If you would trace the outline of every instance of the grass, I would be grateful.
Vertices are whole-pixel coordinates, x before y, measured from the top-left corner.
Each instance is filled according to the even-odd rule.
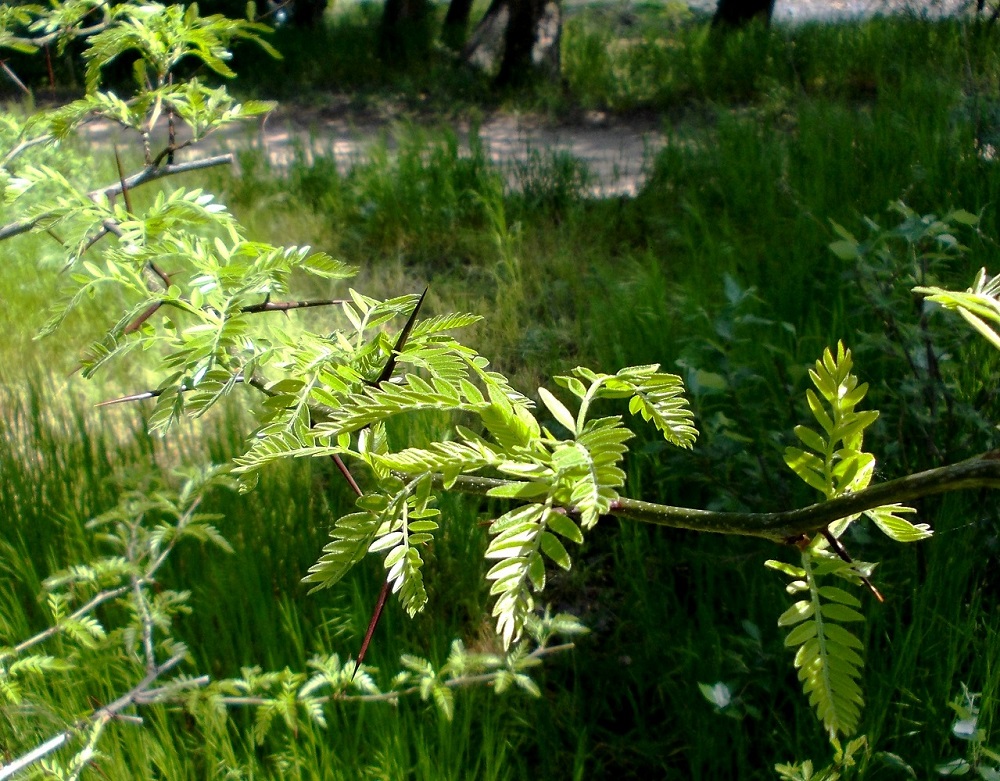
[[[885,204],[900,197],[920,212],[983,211],[982,234],[963,233],[968,257],[941,269],[941,281],[965,287],[979,266],[995,267],[1000,174],[975,146],[992,132],[987,87],[996,88],[996,58],[953,22],[927,26],[908,20],[747,33],[720,45],[700,26],[643,27],[629,46],[606,46],[615,28],[584,16],[567,27],[566,74],[581,105],[612,108],[667,107],[668,144],[653,162],[648,184],[636,199],[597,201],[581,198],[580,171],[564,160],[539,158],[523,171],[524,189],[507,191],[481,147],[463,156],[452,132],[415,128],[392,155],[385,147],[344,176],[329,159],[294,163],[285,174],[246,157],[240,179],[212,173],[212,185],[262,240],[307,242],[362,266],[360,290],[389,296],[431,285],[430,308],[489,312],[472,340],[529,388],[578,361],[603,370],[653,361],[686,375],[704,434],[693,454],[673,454],[645,433],[633,444],[629,489],[645,499],[703,506],[769,509],[812,501],[780,461],[792,427],[805,419],[805,366],[839,338],[857,346],[858,369],[886,420],[871,440],[885,477],[934,462],[918,445],[930,435],[950,460],[996,445],[995,432],[964,417],[948,436],[909,385],[915,382],[867,301],[856,271],[830,254],[831,219],[864,236],[863,215],[891,225]],[[328,730],[277,731],[263,750],[251,745],[245,713],[224,727],[188,724],[180,713],[152,709],[145,730],[116,724],[98,773],[115,778],[768,778],[774,761],[828,757],[826,741],[801,694],[775,621],[789,599],[761,562],[785,552],[759,542],[701,537],[605,520],[579,550],[573,571],[553,578],[546,599],[581,616],[593,631],[574,653],[551,660],[540,674],[541,700],[465,691],[450,728],[423,702],[330,708]],[[34,597],[47,573],[94,550],[82,522],[114,503],[125,475],[187,459],[225,460],[240,450],[246,424],[234,410],[168,444],[143,435],[138,410],[92,411],[64,343],[28,341],[58,277],[32,270],[51,251],[27,238],[3,247],[3,285],[12,292],[0,313],[2,378],[0,517],[4,519],[2,629],[5,642],[43,624],[46,615]],[[938,529],[934,540],[903,550],[860,532],[848,541],[855,555],[885,561],[877,576],[888,602],[867,605],[866,709],[862,728],[878,751],[895,753],[924,778],[957,753],[948,705],[965,683],[983,694],[983,726],[992,727],[1000,633],[995,558],[1000,527],[986,496],[925,501],[920,513]],[[182,548],[167,574],[167,584],[192,589],[193,614],[182,621],[195,670],[228,677],[247,664],[300,669],[315,650],[354,654],[380,584],[374,567],[365,567],[335,591],[307,598],[299,581],[324,542],[326,527],[350,500],[326,466],[302,462],[268,471],[254,494],[215,500],[234,555]],[[432,608],[412,623],[392,604],[373,644],[372,661],[388,675],[404,651],[442,660],[453,637],[481,644],[488,599],[481,581],[482,507],[451,498],[445,505],[449,525],[429,563]],[[956,343],[945,373],[995,421],[996,359],[967,339]],[[53,689],[59,708],[76,713],[109,696],[113,669],[95,668],[84,686]],[[26,746],[51,730],[3,714],[0,744]],[[700,696],[697,683],[728,684],[738,703],[720,714]],[[864,778],[902,778],[889,754],[875,754]],[[901,323],[919,316],[906,296],[892,304]],[[73,342],[97,325],[89,320],[72,324]]]

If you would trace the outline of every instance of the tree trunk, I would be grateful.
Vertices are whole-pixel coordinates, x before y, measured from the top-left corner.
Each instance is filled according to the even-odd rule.
[[[308,28],[312,28],[317,26],[322,22],[327,4],[327,0],[295,0],[287,5],[290,11],[289,18],[291,23],[299,27]]]
[[[769,24],[772,16],[775,0],[719,0],[712,22],[712,27],[743,27],[755,19],[761,19],[765,24]]]
[[[517,85],[537,76],[558,79],[560,71],[559,49],[561,26],[561,9],[558,0],[493,0],[490,6],[465,49],[463,55],[466,61],[490,71],[496,71],[496,83],[501,86]]]
[[[473,0],[451,0],[443,25],[442,40],[447,46],[460,52],[465,42]]]
[[[388,64],[404,64],[428,53],[430,46],[429,13],[430,8],[428,0],[386,0],[380,28],[379,41],[379,55]]]

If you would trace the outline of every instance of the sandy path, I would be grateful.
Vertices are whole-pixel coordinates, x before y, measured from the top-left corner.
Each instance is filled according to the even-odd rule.
[[[556,154],[567,154],[582,162],[591,176],[590,192],[593,196],[634,195],[642,185],[647,159],[665,143],[657,121],[623,121],[617,117],[607,122],[604,115],[594,112],[577,125],[553,125],[535,117],[498,114],[483,120],[478,127],[479,138],[493,163],[506,171],[512,184],[517,182],[519,171],[541,156],[542,161]],[[254,144],[259,147],[263,137],[270,160],[277,165],[285,165],[297,154],[303,154],[307,160],[316,155],[334,156],[342,173],[366,157],[368,148],[384,139],[390,149],[395,147],[394,130],[391,124],[357,123],[341,118],[314,119],[304,122],[293,114],[270,119]],[[461,151],[468,154],[469,122],[463,120],[451,126],[458,137]]]
[[[525,167],[558,154],[568,154],[580,161],[589,173],[589,194],[598,197],[636,194],[643,182],[647,160],[665,143],[658,121],[612,119],[594,111],[577,124],[555,125],[530,116],[497,114],[480,121],[477,132],[490,159],[506,173],[511,186],[517,186]],[[254,125],[236,126],[218,131],[192,151],[179,151],[176,162],[221,152],[263,148],[274,167],[285,167],[299,156],[309,163],[318,157],[335,158],[339,170],[346,175],[351,167],[366,160],[373,145],[384,142],[390,151],[397,146],[396,135],[408,133],[407,126],[376,117],[357,119],[341,112],[332,116],[286,108]],[[131,147],[136,139],[124,137],[120,129],[108,123],[95,122],[80,129],[84,139],[99,147]],[[469,154],[470,123],[463,119],[449,126],[458,136],[460,153]],[[166,125],[157,130],[154,150],[165,145]],[[425,128],[430,139],[444,126],[440,123]]]
[[[519,172],[533,161],[550,159],[552,155],[567,154],[575,158],[589,171],[589,192],[593,197],[634,196],[642,186],[648,163],[665,142],[661,124],[655,119],[609,118],[599,112],[590,112],[571,124],[553,124],[537,117],[495,114],[479,123],[479,137],[493,162],[506,171],[511,186],[519,184]],[[366,158],[373,145],[384,140],[391,151],[396,145],[394,136],[401,131],[391,115],[358,117],[345,110],[319,112],[285,107],[254,128],[243,126],[223,130],[199,147],[199,153],[264,148],[273,165],[284,168],[298,155],[309,161],[321,156],[334,158],[342,174]],[[819,19],[830,20],[902,11],[924,15],[952,14],[969,0],[776,0],[775,21],[789,23]],[[83,135],[99,145],[117,140],[118,131],[109,125],[96,123],[85,128]],[[468,153],[469,121],[462,120],[451,126],[459,138],[461,151]],[[689,0],[689,6],[704,11],[713,10],[716,0]]]

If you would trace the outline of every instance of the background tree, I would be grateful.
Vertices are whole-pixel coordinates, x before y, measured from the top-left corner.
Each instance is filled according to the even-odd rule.
[[[496,69],[496,82],[500,87],[525,83],[533,78],[558,79],[560,72],[560,44],[562,20],[562,10],[559,0],[494,0],[478,25],[463,53],[463,59],[489,70]]]
[[[712,22],[712,27],[738,27],[743,26],[755,19],[759,19],[769,25],[772,16],[775,0],[719,0]]]

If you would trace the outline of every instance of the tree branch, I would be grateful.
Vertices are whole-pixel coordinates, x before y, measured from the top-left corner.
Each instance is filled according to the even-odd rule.
[[[250,305],[241,308],[240,312],[246,314],[289,311],[298,309],[339,305],[345,303],[349,303],[350,299],[327,299],[323,300],[289,301],[286,302],[276,301],[265,301],[260,304]]]
[[[67,621],[75,621],[87,615],[104,602],[117,598],[128,591],[128,586],[124,586],[100,592],[85,604],[69,615],[61,622],[56,623],[12,648],[13,653],[18,655],[38,644],[58,634],[63,631],[63,624]]]
[[[783,543],[821,530],[834,521],[888,504],[903,503],[940,493],[981,488],[1000,489],[1000,451],[990,451],[958,463],[932,469],[873,486],[859,492],[794,510],[768,513],[719,512],[670,506],[623,498],[612,503],[610,514],[622,518],[663,526],[701,532],[757,537]],[[462,493],[485,495],[490,489],[517,482],[477,476],[459,476],[451,488]],[[443,476],[435,476],[435,485],[443,488],[445,480]]]
[[[96,189],[88,193],[88,197],[95,199],[102,195],[110,199],[122,193],[124,189],[132,189],[146,183],[169,176],[234,163],[234,154],[228,153],[189,162],[159,166],[151,165],[121,181],[117,181],[106,187]],[[0,227],[0,241],[28,232],[48,215],[42,214],[30,220],[20,220]]]
[[[402,697],[421,692],[421,686],[417,684],[406,688],[371,694],[353,694],[337,693],[315,699],[322,704],[333,702],[396,702]],[[460,676],[443,681],[443,685],[448,688],[456,688],[493,682],[501,673],[510,672],[510,668],[500,668],[483,673]],[[268,703],[272,698],[262,696],[218,697],[218,702],[227,706],[262,706]],[[527,656],[531,659],[540,659],[550,655],[574,649],[576,643],[569,642],[556,645],[537,648]]]
[[[62,746],[78,732],[98,722],[106,722],[119,717],[120,712],[131,705],[140,703],[149,704],[142,696],[156,680],[184,660],[185,653],[179,653],[148,671],[141,681],[120,697],[107,705],[98,709],[79,723],[46,741],[31,751],[8,764],[0,767],[0,781],[6,781],[18,773],[47,756]]]

